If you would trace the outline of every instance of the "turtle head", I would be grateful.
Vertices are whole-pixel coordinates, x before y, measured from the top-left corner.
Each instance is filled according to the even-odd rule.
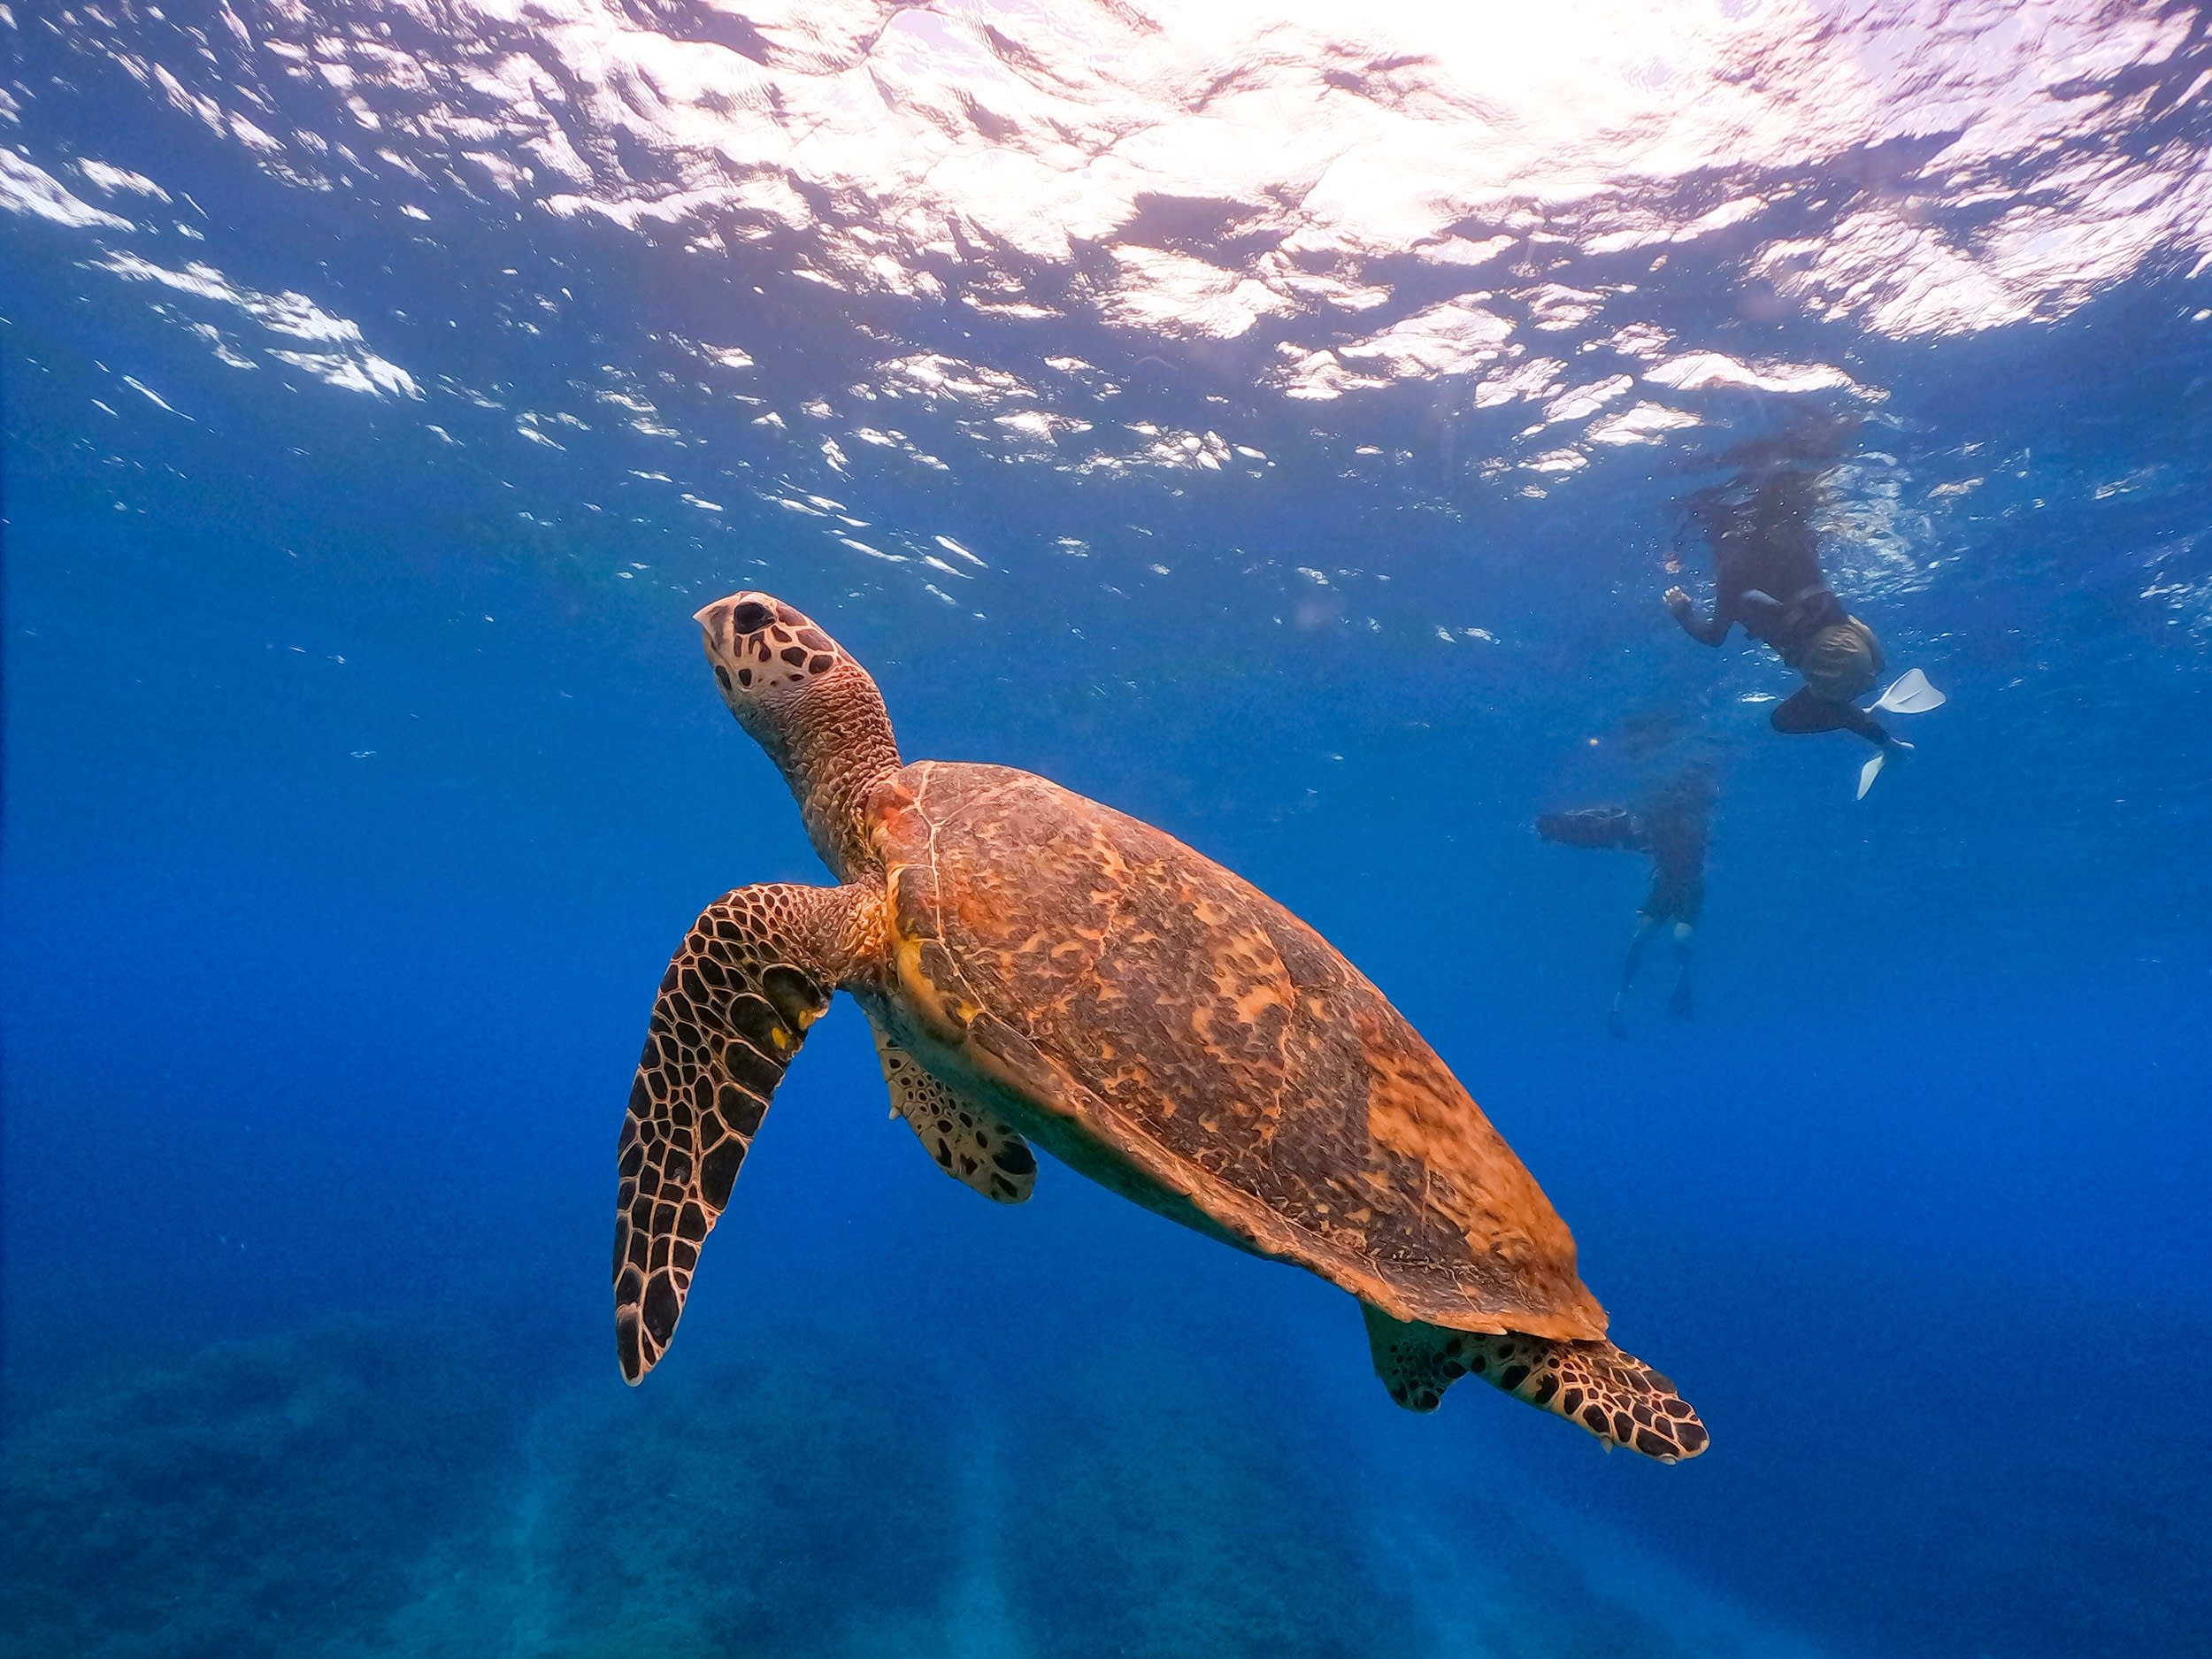
[[[695,613],[704,648],[724,699],[746,730],[765,744],[780,711],[806,700],[817,686],[827,683],[841,668],[857,670],[840,647],[801,612],[765,594],[748,591],[716,600]]]
[[[721,696],[737,719],[781,770],[797,801],[811,841],[831,868],[843,879],[873,862],[864,809],[874,785],[902,764],[880,694],[867,672],[803,613],[767,594],[745,590],[715,601],[695,613]]]

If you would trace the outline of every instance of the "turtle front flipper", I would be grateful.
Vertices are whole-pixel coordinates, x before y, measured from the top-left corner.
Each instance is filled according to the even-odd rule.
[[[626,1379],[634,1385],[663,1356],[678,1321],[704,1238],[726,1203],[734,1179],[783,1072],[864,944],[867,901],[858,889],[764,885],[736,889],[708,907],[694,923],[660,984],[619,1142],[619,1191],[613,1263],[618,1359]]]
[[[953,1178],[998,1203],[1020,1203],[1031,1195],[1036,1178],[1037,1162],[1026,1141],[999,1117],[926,1070],[872,1019],[871,1025],[891,1100],[893,1114],[904,1118],[936,1164]]]
[[[1554,1340],[1517,1333],[1472,1333],[1398,1320],[1363,1302],[1375,1369],[1396,1403],[1420,1413],[1433,1410],[1452,1382],[1471,1373],[1524,1401],[1576,1423],[1601,1440],[1669,1463],[1695,1456],[1706,1448],[1709,1438],[1696,1414],[1665,1377],[1606,1340]]]

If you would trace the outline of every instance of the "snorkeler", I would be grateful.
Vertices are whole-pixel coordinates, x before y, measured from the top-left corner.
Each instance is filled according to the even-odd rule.
[[[1563,845],[1641,852],[1653,861],[1649,887],[1640,907],[1608,1018],[1608,1030],[1615,1038],[1626,1036],[1623,1002],[1640,970],[1648,941],[1662,926],[1670,927],[1678,974],[1667,1006],[1675,1018],[1688,1018],[1694,1010],[1690,970],[1703,891],[1703,867],[1716,788],[1710,767],[1694,763],[1664,786],[1640,814],[1618,804],[1540,815],[1535,826],[1541,838]]]
[[[1862,771],[1859,795],[1863,797],[1891,753],[1909,749],[1871,717],[1875,711],[1919,714],[1946,701],[1916,668],[1902,677],[1868,710],[1858,709],[1855,700],[1873,688],[1884,669],[1884,652],[1871,628],[1847,611],[1822,572],[1813,521],[1824,496],[1820,474],[1795,463],[1815,458],[1799,448],[1747,468],[1728,484],[1694,493],[1685,503],[1686,513],[1702,527],[1712,549],[1717,595],[1710,618],[1699,618],[1691,596],[1678,585],[1667,589],[1663,602],[1685,632],[1706,645],[1717,647],[1735,625],[1775,650],[1805,683],[1774,709],[1770,724],[1786,735],[1848,730],[1877,746],[1878,753]]]

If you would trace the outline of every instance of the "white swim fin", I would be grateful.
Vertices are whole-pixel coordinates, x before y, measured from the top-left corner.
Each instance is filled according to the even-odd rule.
[[[1868,711],[1886,711],[1898,714],[1916,714],[1931,711],[1943,705],[1947,700],[1946,695],[1932,686],[1920,668],[1914,668],[1908,671],[1891,685]]]
[[[1864,763],[1860,772],[1856,794],[1856,799],[1863,800],[1884,767],[1892,752],[1895,750],[1910,750],[1912,745],[1893,739]]]

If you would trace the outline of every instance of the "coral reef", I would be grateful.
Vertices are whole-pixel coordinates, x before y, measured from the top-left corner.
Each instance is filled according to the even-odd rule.
[[[324,1632],[372,1622],[407,1599],[411,1554],[464,1525],[516,1432],[512,1412],[482,1372],[464,1366],[455,1390],[452,1348],[383,1325],[342,1324],[297,1337],[212,1347],[180,1366],[150,1371],[26,1425],[6,1440],[0,1496],[0,1649],[13,1655],[100,1659],[159,1655],[168,1659],[241,1659],[312,1652]]]
[[[942,1409],[945,1392],[920,1364],[886,1365],[856,1338],[756,1327],[738,1349],[695,1340],[678,1364],[634,1393],[616,1381],[611,1356],[594,1353],[589,1384],[572,1387],[531,1422],[497,1528],[425,1564],[425,1594],[380,1632],[376,1653],[431,1655],[456,1652],[457,1632],[498,1632],[513,1652],[582,1659],[650,1653],[661,1659],[760,1655],[791,1659],[895,1653],[925,1658],[945,1648],[964,1540],[944,1511],[964,1425]]]
[[[1240,1356],[1125,1315],[1069,1315],[978,1333],[935,1356],[887,1357],[877,1321],[836,1324],[750,1310],[742,1342],[703,1332],[643,1390],[625,1390],[597,1348],[365,1323],[212,1349],[47,1414],[11,1438],[0,1487],[0,1651],[96,1659],[432,1659],[476,1652],[564,1659],[866,1656],[1092,1659],[1328,1659],[1445,1649],[1479,1659],[1649,1659],[1724,1649],[1681,1640],[1593,1587],[1571,1555],[1487,1497],[1455,1505],[1382,1474],[1280,1363],[1260,1409]]]

